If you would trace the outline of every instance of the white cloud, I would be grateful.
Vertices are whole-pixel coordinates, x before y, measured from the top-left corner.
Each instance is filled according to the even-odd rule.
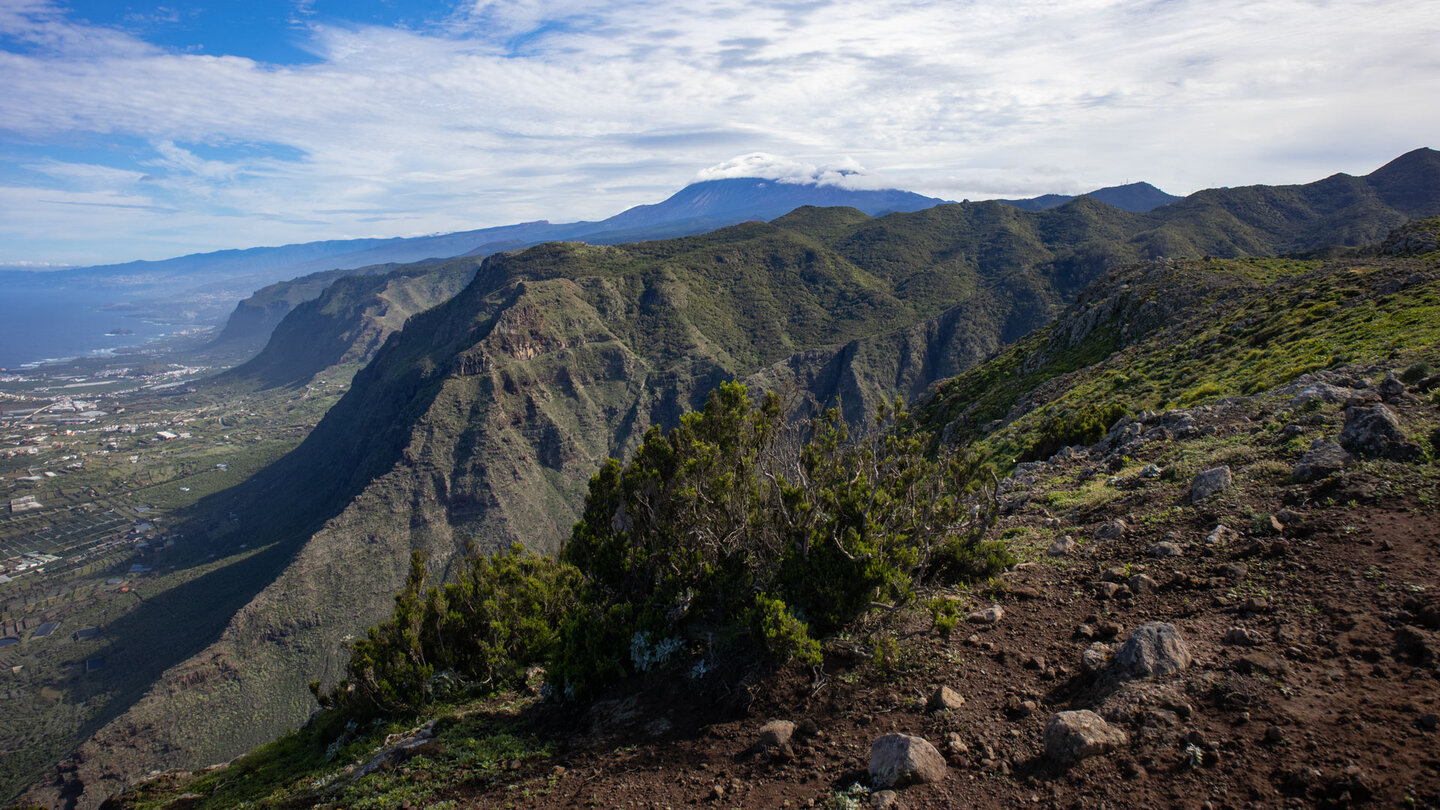
[[[329,24],[296,5],[318,63],[275,67],[244,58],[171,53],[119,31],[78,24],[40,0],[0,0],[0,30],[27,47],[0,51],[0,136],[28,144],[118,138],[148,145],[114,165],[113,190],[184,216],[117,214],[111,258],[162,257],[179,242],[214,248],[353,235],[405,235],[542,219],[602,218],[634,204],[656,201],[717,160],[757,152],[788,156],[758,163],[778,179],[819,178],[838,184],[881,183],[952,199],[1078,191],[1143,178],[1177,194],[1212,185],[1310,181],[1339,170],[1363,174],[1406,149],[1438,144],[1440,83],[1439,16],[1414,0],[1270,0],[1262,5],[1245,0],[982,0],[961,4],[892,0],[833,0],[780,5],[756,0],[534,0],[478,2],[427,30]],[[93,232],[109,213],[52,211],[24,232],[10,225],[14,197],[0,198],[0,234],[19,259],[50,260],[46,245]],[[105,190],[102,173],[65,170],[30,157],[22,165],[77,193]],[[249,144],[279,144],[288,157],[229,156],[223,150]],[[143,184],[124,174],[139,164],[155,176]]]
[[[894,188],[895,184],[868,172],[857,162],[847,157],[835,164],[823,166],[791,160],[762,152],[755,152],[733,158],[699,172],[689,182],[699,182],[736,178],[761,178],[782,183],[827,185],[853,189]]]

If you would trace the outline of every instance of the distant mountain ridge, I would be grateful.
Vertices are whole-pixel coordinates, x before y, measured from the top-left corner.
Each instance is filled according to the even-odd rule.
[[[1026,199],[999,199],[994,201],[1033,211],[1044,210],[1062,205],[1075,199],[1079,196],[1086,196],[1099,200],[1122,210],[1134,213],[1144,213],[1184,198],[1165,192],[1146,182],[1136,182],[1124,185],[1103,188],[1080,195],[1070,195],[1048,194]]]
[[[692,183],[660,203],[636,206],[602,221],[553,224],[543,221],[505,227],[402,240],[387,240],[350,253],[327,253],[324,259],[309,259],[284,271],[307,270],[308,276],[280,278],[238,303],[216,342],[231,344],[264,340],[294,306],[317,297],[334,279],[353,273],[374,274],[394,269],[397,263],[435,262],[453,256],[481,257],[553,241],[579,240],[594,244],[613,244],[694,235],[746,221],[768,221],[803,206],[849,206],[873,216],[899,211],[917,211],[945,201],[900,190],[853,190],[825,184],[774,181],[760,178],[730,178]],[[190,267],[193,263],[176,259],[174,267]],[[255,250],[284,252],[291,248],[256,248]]]

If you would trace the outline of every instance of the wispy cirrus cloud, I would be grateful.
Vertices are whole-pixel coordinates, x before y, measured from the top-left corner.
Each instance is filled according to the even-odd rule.
[[[780,156],[761,168],[797,178],[827,165],[875,174],[834,174],[852,184],[884,181],[952,199],[1071,192],[1143,178],[1178,194],[1213,185],[1308,181],[1338,170],[1363,172],[1412,147],[1435,144],[1440,125],[1440,57],[1432,46],[1440,21],[1423,3],[1382,0],[1334,3],[1317,0],[1169,0],[1024,0],[937,4],[908,0],[822,0],[777,4],[747,0],[474,2],[419,23],[376,25],[326,17],[301,3],[280,24],[301,30],[313,63],[280,64],[159,47],[124,29],[84,23],[43,0],[0,0],[0,183],[1,261],[104,261],[308,239],[438,232],[531,219],[593,219],[666,195],[707,166],[756,151]],[[80,217],[75,206],[36,205],[58,192],[92,194],[108,191],[152,208]],[[81,231],[94,256],[66,255],[55,247]],[[36,160],[34,152],[57,144],[70,151]],[[26,154],[8,161],[5,142]],[[10,206],[35,209],[12,218]]]

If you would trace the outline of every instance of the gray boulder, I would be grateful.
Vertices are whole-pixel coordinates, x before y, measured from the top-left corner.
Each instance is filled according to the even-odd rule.
[[[901,787],[913,784],[937,782],[943,780],[947,772],[944,759],[935,747],[922,738],[894,732],[877,738],[872,745],[868,773],[873,788]]]
[[[1377,390],[1384,401],[1391,402],[1401,399],[1406,395],[1407,391],[1405,384],[1395,376],[1391,374],[1377,386]]]
[[[1128,738],[1124,731],[1109,725],[1100,715],[1088,710],[1060,712],[1051,717],[1046,726],[1044,734],[1046,756],[1055,762],[1066,765],[1075,763],[1087,758],[1110,752],[1128,743]]]
[[[1353,460],[1351,454],[1335,442],[1317,439],[1299,461],[1292,472],[1292,479],[1298,483],[1306,483],[1322,479],[1340,471]]]
[[[1230,487],[1233,482],[1232,472],[1227,465],[1206,470],[1196,475],[1192,481],[1189,497],[1190,504],[1197,504]]]
[[[1192,663],[1193,659],[1178,629],[1171,623],[1149,622],[1132,632],[1114,658],[1115,671],[1123,680],[1168,675],[1185,669]]]
[[[1369,457],[1382,457],[1402,461],[1413,459],[1422,452],[1418,446],[1408,441],[1394,413],[1382,403],[1367,407],[1354,406],[1346,409],[1346,422],[1340,437],[1340,445],[1354,454]]]

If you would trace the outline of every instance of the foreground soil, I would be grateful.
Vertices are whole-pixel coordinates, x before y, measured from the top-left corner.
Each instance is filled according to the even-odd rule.
[[[894,612],[828,649],[825,671],[782,671],[729,680],[729,689],[702,695],[682,674],[628,684],[583,710],[516,695],[468,710],[468,722],[543,741],[540,750],[491,767],[482,779],[380,752],[389,786],[430,783],[402,801],[396,793],[327,793],[327,785],[363,785],[359,762],[301,789],[285,788],[249,806],[622,808],[723,807],[1174,807],[1373,806],[1440,807],[1440,471],[1429,448],[1402,461],[1363,457],[1294,479],[1314,441],[1333,442],[1358,408],[1387,407],[1410,438],[1425,442],[1440,423],[1440,408],[1431,392],[1382,382],[1384,368],[1314,374],[1278,391],[1194,409],[1144,415],[1091,448],[1068,448],[1046,462],[1023,464],[995,493],[1002,516],[992,531],[1023,559],[999,580],[974,590],[930,593],[930,606],[954,600],[962,621],[944,636],[927,608]],[[949,763],[943,778],[885,793],[870,788],[871,743],[892,731],[922,737]],[[1090,709],[1126,735],[1124,744],[1071,764],[1046,752],[1045,726],[1057,712]],[[1175,627],[1188,654],[1178,670],[1159,677],[1120,677],[1113,655],[1136,629],[1155,621]],[[205,776],[174,773],[111,801],[126,807],[228,807],[219,793],[186,793]],[[1191,489],[1201,471],[1229,469],[1230,485],[1197,502]],[[789,743],[760,750],[761,727],[776,719],[796,724]],[[931,711],[931,698],[941,686],[955,690],[963,704]]]
[[[458,792],[462,807],[870,806],[867,769],[871,742],[890,731],[924,737],[946,755],[950,769],[943,781],[900,789],[894,800],[907,807],[1099,807],[1440,806],[1440,668],[1440,525],[1433,469],[1411,464],[1362,464],[1318,483],[1292,484],[1275,466],[1285,437],[1334,437],[1345,417],[1337,404],[1301,421],[1276,417],[1273,398],[1193,411],[1192,441],[1173,440],[1165,430],[1123,465],[1205,466],[1218,456],[1236,468],[1236,486],[1194,507],[1187,500],[1190,477],[1164,476],[1125,490],[1094,452],[1069,452],[1024,472],[1031,487],[1011,487],[998,533],[1029,549],[1030,557],[988,591],[967,595],[975,609],[998,603],[1005,614],[996,624],[963,624],[945,640],[924,619],[901,631],[891,660],[814,673],[776,674],[749,687],[749,709],[734,719],[681,731],[689,713],[658,689],[599,703],[564,736],[556,754],[524,761],[506,784]],[[1194,660],[1180,673],[1118,685],[1082,667],[1082,653],[1095,642],[1122,642],[1133,629],[1155,620],[1175,625]],[[1045,756],[1044,727],[1055,711],[1093,708],[1129,736],[1118,750],[1064,768]],[[790,746],[752,754],[762,724],[776,718],[801,724]],[[965,698],[956,710],[926,711],[927,698],[944,684]],[[1043,551],[1066,534],[1081,542],[1063,557]],[[1401,402],[1395,409],[1424,420],[1425,406]],[[1107,599],[1105,579],[1130,584]]]

